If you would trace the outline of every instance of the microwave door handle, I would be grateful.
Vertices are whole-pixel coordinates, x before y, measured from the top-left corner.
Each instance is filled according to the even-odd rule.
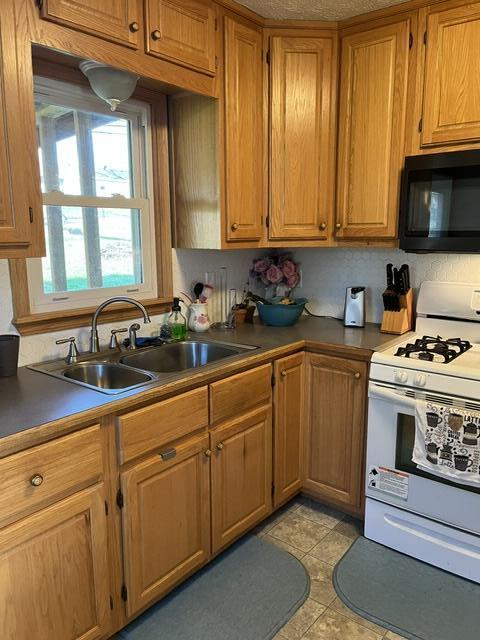
[[[401,404],[411,409],[415,409],[415,399],[404,396],[398,395],[393,391],[387,388],[376,385],[369,385],[369,397],[375,399],[379,399],[388,401],[393,402],[397,404]]]

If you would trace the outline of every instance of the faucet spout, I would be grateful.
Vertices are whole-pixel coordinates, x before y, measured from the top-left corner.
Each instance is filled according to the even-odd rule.
[[[140,302],[131,298],[124,296],[117,296],[109,299],[100,304],[92,316],[92,320],[90,336],[90,352],[95,353],[100,351],[99,346],[99,340],[97,327],[99,315],[105,308],[111,304],[122,302],[124,303],[128,303],[136,307],[141,311],[144,320],[144,324],[150,323],[151,320],[147,310]]]

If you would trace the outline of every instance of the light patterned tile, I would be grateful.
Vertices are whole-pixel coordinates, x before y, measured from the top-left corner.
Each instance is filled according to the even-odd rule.
[[[333,567],[308,554],[301,560],[309,574],[311,582],[310,589],[310,597],[323,605],[328,606],[332,603],[336,596],[332,581]]]
[[[363,535],[363,531],[364,529],[362,521],[356,518],[349,516],[344,516],[346,517],[335,526],[335,531],[339,533],[352,539],[355,539],[361,535]]]
[[[309,553],[313,556],[329,564],[335,565],[345,553],[353,543],[352,539],[339,533],[332,529]]]
[[[358,624],[353,620],[335,612],[327,610],[323,615],[319,617],[304,636],[304,640],[381,640],[383,636],[372,631]]]
[[[321,525],[330,529],[332,529],[344,518],[344,514],[336,510],[321,504],[309,498],[302,498],[301,503],[296,512],[296,513]]]
[[[268,532],[271,536],[278,538],[302,551],[307,552],[315,546],[321,539],[327,535],[329,530],[311,521],[299,516],[298,510],[288,515],[275,526],[275,527]]]
[[[281,630],[280,632],[282,636],[288,640],[300,640],[304,634],[324,611],[325,611],[326,607],[309,598],[305,602]]]
[[[362,617],[349,608],[337,597],[332,603],[328,609],[341,614],[353,620],[359,624],[371,630],[380,635],[384,635],[386,633],[386,629]]]
[[[269,534],[266,534],[262,536],[263,541],[264,540],[271,543],[288,552],[300,560],[305,556],[305,552],[292,546],[284,541],[274,537]]]
[[[290,502],[288,504],[276,511],[254,528],[253,533],[259,536],[265,535],[267,533],[272,529],[280,522],[288,516],[292,511],[297,509],[299,505],[294,505],[290,506]]]

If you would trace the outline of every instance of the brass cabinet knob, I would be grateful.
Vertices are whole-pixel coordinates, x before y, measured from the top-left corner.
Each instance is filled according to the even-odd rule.
[[[208,458],[210,458],[212,455],[212,451],[209,449],[207,449],[204,453],[204,455]]]
[[[220,442],[216,445],[216,449],[219,451],[222,451],[224,447],[224,444],[221,442]]]
[[[327,226],[326,222],[322,222],[319,226],[320,230],[325,230]]]
[[[361,378],[361,374],[358,372],[357,371],[354,375],[354,376],[356,379],[360,379]]]
[[[37,487],[41,485],[42,484],[44,479],[42,475],[38,474],[34,474],[30,479],[30,484],[35,487]]]
[[[335,225],[335,229],[338,230],[340,230],[342,226],[341,223],[336,223]]]
[[[237,223],[233,223],[231,226],[231,230],[234,231],[235,231],[239,228],[239,224]]]
[[[129,27],[130,31],[134,33],[139,31],[139,27],[140,29],[138,22],[134,21],[135,22],[130,23]]]
[[[285,370],[281,370],[281,374],[279,374],[283,377],[286,377],[287,375],[287,371]]]
[[[158,40],[161,39],[162,35],[160,31],[158,30],[154,30],[151,34],[151,38],[154,40]]]

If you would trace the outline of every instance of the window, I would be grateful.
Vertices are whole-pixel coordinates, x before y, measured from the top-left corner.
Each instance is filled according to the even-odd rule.
[[[157,298],[153,201],[150,108],[147,104],[130,101],[119,106],[116,112],[111,112],[89,89],[38,77],[35,82],[35,108],[39,148],[47,253],[45,258],[27,260],[27,266],[31,313],[37,313],[93,306],[113,295],[126,295],[139,299]]]

